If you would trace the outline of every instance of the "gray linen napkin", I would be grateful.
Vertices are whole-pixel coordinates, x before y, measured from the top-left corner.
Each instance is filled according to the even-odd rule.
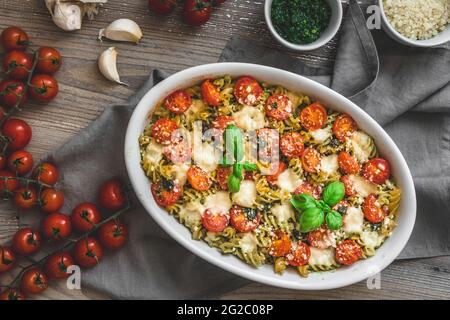
[[[328,85],[352,99],[384,125],[405,155],[415,178],[419,204],[418,217],[413,236],[403,254],[402,258],[423,257],[450,254],[449,240],[450,218],[449,210],[450,172],[450,51],[442,49],[413,49],[398,45],[378,31],[374,32],[375,42],[380,52],[378,65],[377,53],[371,36],[365,27],[364,17],[356,1],[351,1],[344,25],[333,75],[327,70],[311,68],[288,56],[276,51],[260,47],[241,38],[233,38],[224,50],[221,61],[242,61],[274,66],[302,74]],[[213,297],[248,283],[248,281],[228,273],[196,257],[167,236],[135,200],[135,208],[124,216],[130,228],[130,240],[123,250],[105,257],[101,264],[91,270],[82,271],[82,284],[104,292],[115,298],[160,299],[169,298],[180,299]],[[102,115],[88,127],[47,157],[58,164],[63,174],[62,189],[66,191],[66,201],[63,212],[68,212],[80,201],[94,201],[99,182],[109,178],[113,175],[127,179],[123,156],[124,135],[129,118],[139,99],[155,84],[166,75],[154,70],[150,77],[137,94],[125,104],[106,108]],[[30,215],[23,215],[22,223],[29,223]]]

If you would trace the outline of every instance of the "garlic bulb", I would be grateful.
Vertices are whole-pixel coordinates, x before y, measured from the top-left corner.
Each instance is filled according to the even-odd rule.
[[[109,80],[120,84],[127,85],[121,81],[117,69],[117,52],[114,47],[110,47],[101,54],[98,61],[98,65],[101,73]]]
[[[82,14],[81,9],[78,5],[66,2],[61,3],[59,0],[57,0],[54,9],[52,16],[54,23],[60,28],[67,31],[79,30],[81,28]]]
[[[100,30],[98,38],[102,41],[102,36],[112,40],[121,41],[126,41],[138,43],[142,37],[142,33],[141,29],[137,23],[132,20],[128,19],[118,19],[109,24],[106,28]]]

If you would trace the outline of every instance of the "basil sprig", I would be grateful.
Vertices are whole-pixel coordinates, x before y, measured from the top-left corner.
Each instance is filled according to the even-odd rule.
[[[343,222],[342,217],[340,213],[332,209],[332,207],[339,203],[344,198],[345,192],[345,188],[342,182],[337,181],[331,183],[326,186],[323,192],[323,200],[315,200],[311,195],[305,194],[294,195],[290,201],[294,208],[301,213],[299,221],[300,225],[300,231],[304,233],[318,229],[325,222],[330,230],[337,230],[342,226]]]

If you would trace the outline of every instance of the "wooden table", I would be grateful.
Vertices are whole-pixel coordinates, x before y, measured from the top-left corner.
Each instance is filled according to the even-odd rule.
[[[146,0],[110,1],[102,8],[99,15],[92,21],[85,21],[81,31],[68,33],[58,29],[52,22],[43,0],[0,0],[0,29],[12,25],[20,26],[27,31],[33,42],[32,47],[53,46],[60,50],[64,59],[63,66],[57,76],[60,86],[59,96],[47,106],[28,102],[21,115],[33,128],[33,140],[28,148],[37,159],[81,130],[97,117],[105,107],[125,100],[141,85],[151,69],[155,67],[173,72],[201,64],[216,62],[228,39],[237,34],[250,37],[271,47],[281,48],[275,44],[265,25],[263,14],[264,0],[229,0],[214,12],[211,21],[202,28],[185,27],[181,22],[179,10],[166,17],[159,17],[149,12]],[[280,289],[258,284],[253,284],[225,295],[221,298],[256,299],[316,299],[366,298],[371,299],[446,299],[450,298],[450,257],[395,262],[381,274],[381,290],[368,290],[365,281],[346,288],[320,292],[306,292]],[[99,42],[97,38],[98,30],[117,18],[132,18],[142,27],[144,37],[139,45],[125,43]],[[107,81],[98,72],[97,59],[100,52],[110,46],[115,46],[119,53],[119,72],[130,87],[120,86]],[[71,291],[64,288],[64,282],[51,287],[41,298],[59,299],[84,298],[108,298],[91,290]],[[335,50],[335,40],[328,45],[315,52],[300,55],[289,52],[309,64],[332,67]],[[17,227],[15,212],[8,202],[0,206],[0,242],[7,242]]]

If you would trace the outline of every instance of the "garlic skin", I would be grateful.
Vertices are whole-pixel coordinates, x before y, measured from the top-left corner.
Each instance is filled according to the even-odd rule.
[[[55,24],[60,28],[66,31],[70,31],[77,30],[81,29],[82,15],[82,10],[78,5],[67,2],[62,3],[58,0],[57,0],[53,11],[52,18]]]
[[[103,76],[109,80],[120,84],[128,86],[127,84],[121,81],[117,69],[117,52],[114,47],[110,47],[103,52],[98,59],[98,63],[99,69]]]
[[[138,24],[132,20],[128,19],[118,19],[109,24],[106,28],[100,30],[98,38],[101,42],[103,36],[111,40],[120,41],[125,41],[138,43],[143,36],[142,31]]]

